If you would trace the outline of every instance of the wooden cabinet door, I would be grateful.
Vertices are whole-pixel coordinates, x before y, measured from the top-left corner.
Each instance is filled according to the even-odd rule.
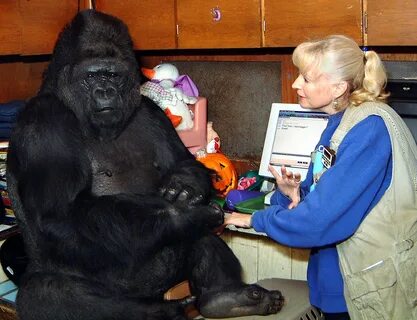
[[[265,47],[293,47],[306,40],[322,37],[333,34],[343,34],[352,38],[359,44],[363,44],[362,37],[362,7],[361,0],[315,0],[311,1],[301,0],[264,0],[264,36],[263,43]]]
[[[96,9],[109,14],[116,16],[125,22],[128,27],[136,49],[176,49],[175,9],[175,0],[144,0],[140,1],[134,0],[96,0]]]
[[[21,51],[21,22],[18,2],[15,0],[2,0],[0,3],[0,55],[19,54]]]
[[[366,8],[365,6],[367,21],[367,27],[365,31],[365,39],[367,45],[406,45],[417,46],[417,0],[411,0],[406,1],[400,0],[365,0]]]
[[[72,20],[72,19],[78,11],[78,1],[70,0],[20,0],[20,9],[22,20],[22,54],[26,55],[43,54],[51,53],[59,34],[65,25]]]
[[[261,43],[261,11],[260,0],[177,0],[178,48],[253,48],[260,47]]]

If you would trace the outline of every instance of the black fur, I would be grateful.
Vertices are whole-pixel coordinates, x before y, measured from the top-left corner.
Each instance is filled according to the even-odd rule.
[[[182,143],[164,113],[151,101],[139,94],[139,70],[126,26],[116,18],[93,11],[83,11],[60,34],[39,94],[30,100],[20,116],[11,140],[8,158],[8,184],[30,261],[20,286],[17,301],[19,318],[23,320],[98,319],[185,319],[183,308],[184,301],[163,302],[163,292],[184,279],[189,279],[200,311],[207,316],[232,316],[258,313],[265,314],[276,312],[281,308],[282,298],[279,292],[270,292],[257,286],[242,284],[239,262],[222,240],[211,233],[211,229],[223,224],[223,211],[209,202],[211,184],[207,169],[194,159]]]

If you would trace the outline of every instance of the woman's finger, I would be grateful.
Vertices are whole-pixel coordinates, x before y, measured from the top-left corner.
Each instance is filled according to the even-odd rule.
[[[277,172],[273,166],[269,165],[268,168],[271,173],[274,177],[276,179],[281,178],[281,177],[278,172]]]
[[[301,181],[301,174],[297,173],[294,175],[294,178],[295,182],[300,183]]]

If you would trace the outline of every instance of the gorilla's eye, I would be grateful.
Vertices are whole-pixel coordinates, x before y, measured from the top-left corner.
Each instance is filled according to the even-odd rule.
[[[94,78],[95,74],[94,72],[88,72],[87,75],[88,78]]]

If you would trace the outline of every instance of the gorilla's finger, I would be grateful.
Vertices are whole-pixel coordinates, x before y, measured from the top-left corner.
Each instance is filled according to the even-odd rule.
[[[223,210],[218,203],[217,203],[213,201],[209,203],[209,208],[211,208],[211,218],[209,223],[211,228],[217,227],[223,224],[224,222],[224,212]]]
[[[223,212],[223,210],[220,205],[216,202],[214,201],[210,201],[209,203],[209,207],[210,206],[214,208]]]
[[[198,195],[190,199],[189,203],[191,206],[195,206],[200,204],[202,203],[204,198],[203,195]]]
[[[161,187],[160,189],[159,187],[158,194],[162,197],[164,197],[167,189],[166,187]]]
[[[178,190],[173,188],[168,188],[164,194],[164,198],[169,201],[172,202],[176,200],[178,194]]]
[[[178,201],[183,201],[187,200],[190,196],[190,192],[188,190],[184,189],[185,190],[182,190],[179,194],[177,198]]]

